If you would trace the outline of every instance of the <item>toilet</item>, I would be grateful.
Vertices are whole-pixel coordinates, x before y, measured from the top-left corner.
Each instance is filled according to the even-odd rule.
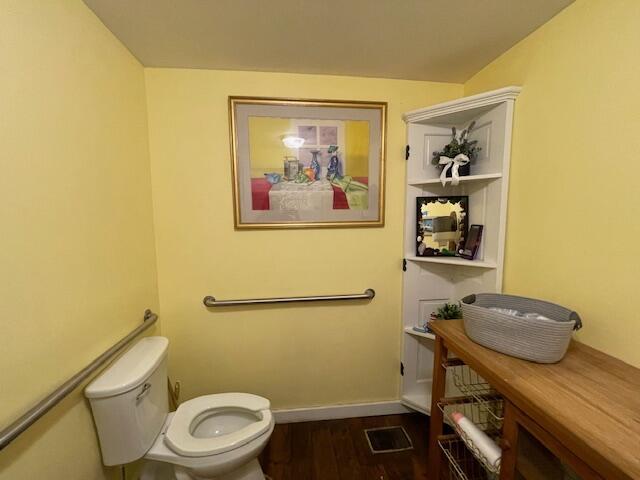
[[[274,423],[269,400],[259,396],[245,393],[227,393],[204,395],[182,403],[175,412],[169,413],[167,387],[167,360],[168,340],[163,337],[147,337],[140,340],[91,383],[85,388],[85,396],[89,399],[99,439],[103,462],[106,466],[127,464],[140,459],[146,460],[142,468],[141,480],[264,480],[265,478],[257,459],[273,431]]]

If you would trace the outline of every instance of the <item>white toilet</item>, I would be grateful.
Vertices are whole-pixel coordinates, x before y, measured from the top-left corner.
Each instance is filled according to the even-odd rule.
[[[180,480],[265,480],[257,458],[273,432],[274,422],[268,399],[245,393],[227,393],[202,396],[182,403],[175,412],[169,413],[168,405],[166,364],[168,341],[165,337],[147,337],[142,339],[123,355],[89,385],[85,388],[85,396],[89,398],[100,442],[104,465],[122,465],[144,458],[150,461],[143,468],[143,478],[157,480],[173,479]]]

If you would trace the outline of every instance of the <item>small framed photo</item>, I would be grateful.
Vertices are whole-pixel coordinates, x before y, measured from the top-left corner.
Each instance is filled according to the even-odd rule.
[[[387,104],[382,102],[339,101],[238,97],[229,97],[234,206],[234,221],[236,229],[346,227],[375,227],[384,225],[384,178],[386,115]]]
[[[466,259],[471,260],[475,259],[476,254],[479,248],[481,241],[483,229],[483,225],[474,224],[470,226],[467,238],[463,248],[459,252],[459,256]]]

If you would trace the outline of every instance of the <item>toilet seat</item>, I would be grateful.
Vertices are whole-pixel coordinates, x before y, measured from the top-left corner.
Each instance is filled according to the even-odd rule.
[[[224,393],[201,396],[183,403],[177,409],[169,425],[164,438],[165,442],[170,449],[180,455],[188,457],[201,457],[223,453],[237,448],[256,438],[268,430],[272,424],[272,415],[270,409],[270,402],[265,398],[255,395],[243,393]],[[198,421],[211,415],[222,415],[226,412],[239,411],[246,411],[256,416],[256,421],[229,433],[204,438],[194,437],[193,432]]]

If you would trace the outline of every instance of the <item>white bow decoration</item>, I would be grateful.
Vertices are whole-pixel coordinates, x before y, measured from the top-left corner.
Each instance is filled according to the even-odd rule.
[[[439,163],[441,165],[445,165],[440,176],[440,180],[443,186],[446,186],[447,174],[448,171],[451,167],[451,185],[459,185],[459,167],[467,164],[471,161],[468,156],[464,154],[459,154],[452,158],[444,156],[440,156]]]

